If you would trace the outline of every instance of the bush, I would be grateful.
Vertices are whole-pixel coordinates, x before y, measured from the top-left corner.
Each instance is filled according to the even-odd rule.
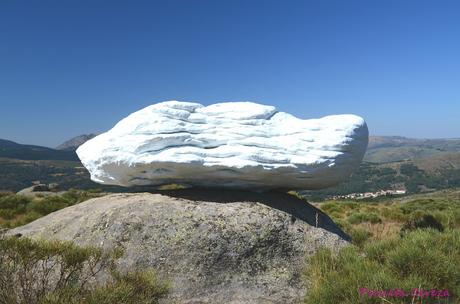
[[[152,271],[148,270],[140,272],[119,273],[115,267],[115,261],[122,255],[120,250],[105,251],[96,247],[79,247],[69,242],[47,241],[34,241],[26,238],[8,237],[1,237],[0,242],[0,303],[17,304],[21,303],[36,304],[51,304],[66,303],[70,304],[115,303],[156,303],[158,299],[167,293],[167,285],[157,280]],[[106,272],[110,277],[106,285],[95,285],[97,276]]]
[[[30,197],[23,196],[10,193],[1,193],[0,198],[0,219],[1,227],[12,228],[26,224],[40,217],[61,209],[84,201],[88,199],[100,196],[101,194],[71,189],[61,195],[30,198]]]
[[[385,207],[381,209],[381,215],[386,219],[395,221],[399,222],[403,222],[407,220],[408,215],[404,214],[400,208],[390,207]]]
[[[167,284],[160,282],[153,271],[145,271],[143,272],[132,272],[124,273],[114,272],[112,281],[105,286],[100,287],[96,289],[90,294],[85,303],[92,304],[110,304],[115,303],[138,304],[148,304],[155,303],[167,293],[169,288]]]
[[[359,294],[360,287],[375,290],[401,289],[410,293],[413,288],[444,290],[448,290],[450,297],[447,301],[454,303],[460,299],[460,286],[459,282],[460,274],[460,230],[448,230],[443,233],[434,230],[428,229],[406,233],[404,237],[372,242],[365,245],[361,252],[356,246],[349,246],[334,254],[329,250],[321,250],[309,259],[305,273],[310,289],[305,302],[318,304],[341,303],[383,303],[382,298],[368,296]],[[404,298],[385,298],[392,303],[411,303],[412,297]],[[424,303],[448,303],[439,298],[423,298]],[[419,302],[423,300],[418,298]]]
[[[8,221],[3,225],[7,228],[12,228],[24,225],[29,223],[43,216],[43,215],[34,211],[28,211],[28,212],[15,217],[15,218]]]
[[[57,196],[55,197],[50,196],[52,197],[48,197],[41,199],[36,199],[31,202],[27,207],[28,212],[29,211],[33,211],[43,215],[46,215],[50,213],[64,208],[69,206],[70,205],[68,201],[62,197]]]
[[[359,209],[360,205],[359,203],[352,201],[348,201],[341,203],[343,206],[349,209]]]
[[[381,223],[381,219],[380,218],[376,213],[373,212],[369,213],[357,212],[355,213],[351,213],[348,217],[348,222],[351,224],[358,224],[363,222],[380,223]]]
[[[8,194],[10,195],[5,195],[1,197],[0,198],[0,209],[3,210],[7,209],[12,210],[16,213],[24,212],[26,207],[31,201],[31,199],[27,197],[20,195],[12,194]]]
[[[352,228],[349,233],[352,240],[353,244],[357,245],[358,247],[362,247],[367,240],[372,236],[372,233],[362,228],[357,227],[359,228]]]
[[[436,219],[431,215],[427,214],[429,215],[423,215],[422,217],[414,218],[408,221],[402,226],[401,230],[401,234],[418,229],[424,229],[429,228],[437,230],[441,232],[445,230],[442,224]]]
[[[335,212],[340,213],[342,213],[344,210],[344,206],[336,202],[328,202],[321,205],[321,209],[327,213]]]

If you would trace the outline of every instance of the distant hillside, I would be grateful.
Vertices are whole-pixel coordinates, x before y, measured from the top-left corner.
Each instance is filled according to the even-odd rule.
[[[12,191],[16,192],[27,187],[31,186],[33,181],[39,181],[46,184],[53,183],[58,183],[61,190],[65,190],[70,188],[85,189],[92,189],[97,188],[106,191],[123,192],[131,189],[112,186],[104,186],[91,181],[88,171],[82,165],[79,161],[45,160],[24,160],[0,157],[0,192],[5,191]]]
[[[306,197],[313,200],[320,200],[337,195],[346,195],[352,193],[376,192],[380,190],[406,190],[409,194],[451,188],[460,187],[460,152],[446,153],[420,158],[409,160],[376,164],[378,163],[363,162],[358,169],[348,181],[334,187],[317,191],[302,191],[301,193]]]
[[[405,189],[410,193],[414,193],[454,187],[460,187],[460,139],[414,139],[399,137],[371,136],[369,147],[365,160],[358,170],[347,182],[332,188],[316,191],[305,191],[304,193],[308,198],[316,200],[335,195],[343,195],[353,193],[374,192],[380,190]],[[130,191],[122,188],[102,186],[91,181],[88,172],[81,164],[74,150],[81,143],[90,138],[93,134],[76,137],[59,147],[65,150],[58,150],[44,147],[29,145],[23,145],[7,140],[0,140],[0,190],[16,191],[28,186],[36,179],[46,183],[55,182],[59,183],[65,188],[74,187],[82,189],[95,188],[101,188],[110,191]]]
[[[370,136],[368,148],[364,160],[369,162],[378,163],[383,163],[408,160],[433,156],[438,155],[447,155],[453,152],[460,152],[460,139],[416,139],[397,136]]]
[[[56,147],[57,150],[71,151],[75,151],[78,147],[87,141],[98,135],[96,134],[90,133],[92,134],[85,134],[77,136],[69,140],[68,140]]]
[[[0,139],[0,157],[17,159],[24,160],[60,160],[75,161],[79,161],[78,157],[74,151],[63,151],[45,147],[32,145],[25,145],[16,143],[8,140]]]
[[[428,158],[424,158],[414,159],[413,163],[421,169],[428,172],[437,173],[447,170],[451,170],[460,169],[460,153],[442,153],[444,154],[435,155]]]

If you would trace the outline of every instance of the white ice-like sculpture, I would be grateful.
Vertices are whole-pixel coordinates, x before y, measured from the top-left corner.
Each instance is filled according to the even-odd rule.
[[[353,115],[333,115],[318,119],[302,120],[283,112],[279,112],[273,107],[250,102],[233,102],[219,103],[208,106],[190,102],[168,101],[152,105],[133,113],[119,122],[110,130],[88,141],[77,149],[77,153],[83,164],[90,172],[92,180],[102,184],[126,186],[161,185],[173,183],[204,187],[224,187],[266,190],[271,189],[318,189],[332,186],[347,179],[362,161],[368,142],[368,130],[365,121],[360,117]]]

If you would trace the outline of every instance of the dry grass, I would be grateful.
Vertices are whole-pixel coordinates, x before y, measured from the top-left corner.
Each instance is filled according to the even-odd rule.
[[[363,240],[363,231],[367,231],[369,235],[366,241],[382,240],[399,235],[401,229],[403,225],[415,217],[421,217],[425,215],[432,215],[447,228],[460,228],[460,190],[455,189],[451,190],[446,190],[425,194],[418,194],[400,198],[391,199],[380,202],[368,202],[361,200],[334,200],[313,204],[318,208],[325,212],[351,236],[355,235],[360,238],[360,245],[364,245]]]
[[[356,226],[364,229],[372,234],[370,240],[381,240],[398,236],[402,226],[402,223],[398,222],[393,222],[389,221],[389,222],[378,223],[372,224],[374,223],[362,223]]]

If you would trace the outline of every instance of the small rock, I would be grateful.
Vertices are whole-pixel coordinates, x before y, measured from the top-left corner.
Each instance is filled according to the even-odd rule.
[[[32,191],[35,192],[41,192],[48,191],[50,190],[48,186],[45,184],[40,184],[32,186]]]
[[[59,184],[57,183],[51,183],[48,185],[49,191],[54,192],[60,191],[59,190]]]

